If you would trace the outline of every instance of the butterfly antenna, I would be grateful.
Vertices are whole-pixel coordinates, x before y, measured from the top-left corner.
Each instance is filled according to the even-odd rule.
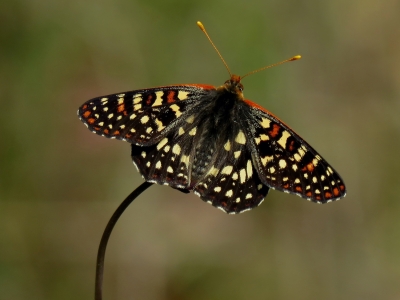
[[[218,54],[220,58],[223,62],[225,66],[228,71],[229,75],[232,76],[232,74],[227,64],[224,59],[220,53],[217,48],[212,41],[207,32],[205,29],[204,25],[199,21],[198,20],[197,24],[200,29],[201,29],[208,39],[211,44]]]
[[[283,64],[287,62],[293,61],[301,59],[301,55],[297,55],[290,58],[280,62],[267,66],[261,68],[250,72],[241,77],[241,79],[242,79],[247,76],[261,71],[275,66]]]

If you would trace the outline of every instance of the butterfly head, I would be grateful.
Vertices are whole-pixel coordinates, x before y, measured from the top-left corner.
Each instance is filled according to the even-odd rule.
[[[237,75],[231,75],[231,78],[224,83],[225,84],[218,88],[221,89],[222,89],[239,96],[239,98],[243,99],[243,90],[244,88],[242,84],[241,83],[241,77]]]

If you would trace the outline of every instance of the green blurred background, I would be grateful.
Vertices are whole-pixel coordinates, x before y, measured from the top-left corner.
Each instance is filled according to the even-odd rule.
[[[256,74],[244,80],[246,97],[266,107],[290,125],[326,158],[339,172],[347,184],[348,194],[344,200],[326,205],[318,205],[273,190],[259,208],[237,216],[227,215],[205,203],[192,194],[186,195],[165,186],[153,186],[136,200],[117,224],[107,251],[105,275],[105,299],[381,299],[400,299],[400,35],[400,2],[395,0],[309,1],[234,1],[222,0],[184,1],[115,0],[98,1],[2,0],[0,4],[0,127],[0,299],[91,299],[93,295],[95,258],[102,231],[115,208],[142,180],[131,162],[129,144],[103,138],[89,132],[76,116],[77,108],[86,100],[101,95],[154,86],[182,83],[222,84],[228,77],[226,70],[195,22],[201,20],[233,71],[239,75],[300,53],[304,59]]]

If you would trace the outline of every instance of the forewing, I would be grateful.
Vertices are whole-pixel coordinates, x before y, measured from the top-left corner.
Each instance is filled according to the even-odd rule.
[[[278,190],[294,194],[315,202],[324,203],[336,200],[344,197],[346,193],[346,189],[343,181],[337,172],[306,142],[289,127],[271,113],[246,99],[249,109],[246,110],[246,118],[247,126],[245,126],[250,149],[254,149],[252,155],[255,166],[262,182],[267,185]]]
[[[203,85],[195,85],[180,85],[138,90],[95,98],[88,101],[81,106],[78,111],[78,116],[87,126],[92,131],[97,134],[110,138],[120,139],[138,145],[151,145],[158,142],[193,111],[201,98],[209,93],[215,87]]]

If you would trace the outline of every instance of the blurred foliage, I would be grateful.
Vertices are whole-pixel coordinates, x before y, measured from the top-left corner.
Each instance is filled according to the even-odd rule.
[[[100,95],[153,86],[181,83],[223,84],[228,75],[216,54],[195,24],[198,19],[203,22],[233,71],[241,74],[301,53],[304,59],[251,76],[244,81],[246,96],[269,109],[293,127],[339,171],[348,186],[348,197],[338,202],[321,206],[273,190],[258,209],[236,216],[226,215],[191,195],[185,195],[164,186],[154,186],[135,201],[123,216],[111,238],[106,260],[105,279],[105,299],[340,299],[400,299],[400,293],[400,159],[400,3],[394,0],[314,1],[171,1],[115,0],[96,1],[3,0],[0,4],[0,125],[0,299],[91,299],[93,293],[95,257],[102,232],[114,209],[142,180],[130,161],[130,149],[127,143],[102,138],[89,132],[76,116],[76,109],[86,100]]]

